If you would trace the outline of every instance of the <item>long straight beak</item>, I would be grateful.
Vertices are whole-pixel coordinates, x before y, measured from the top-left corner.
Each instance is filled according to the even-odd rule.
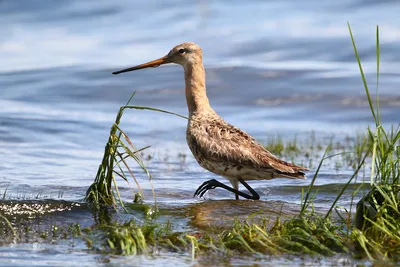
[[[118,71],[113,72],[112,74],[116,75],[122,73],[137,70],[150,67],[157,67],[163,64],[171,63],[167,61],[167,56],[165,56],[163,57],[146,63],[129,68]]]

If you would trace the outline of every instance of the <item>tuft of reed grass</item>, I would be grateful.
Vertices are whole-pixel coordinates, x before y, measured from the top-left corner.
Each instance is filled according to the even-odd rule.
[[[373,258],[400,260],[400,197],[399,193],[400,185],[400,124],[396,127],[393,126],[389,129],[385,129],[382,124],[378,93],[380,70],[380,57],[379,26],[376,27],[376,101],[374,105],[358,52],[353,34],[349,22],[348,27],[351,39],[362,80],[372,116],[375,124],[375,128],[368,127],[368,135],[370,140],[368,148],[372,156],[372,160],[370,182],[372,189],[358,204],[355,220],[356,229],[352,232],[353,239],[358,242],[359,246],[371,260]]]
[[[133,173],[132,169],[128,163],[128,159],[132,158],[134,161],[148,177],[151,185],[155,206],[157,211],[157,203],[154,188],[151,181],[152,177],[142,159],[139,152],[141,152],[151,146],[149,146],[139,149],[135,147],[126,133],[121,129],[119,125],[125,109],[148,110],[174,115],[183,118],[188,119],[187,117],[171,112],[150,107],[129,105],[136,92],[134,92],[129,99],[125,106],[121,106],[117,115],[114,123],[111,128],[108,140],[105,147],[102,161],[98,169],[97,174],[93,183],[88,189],[86,193],[85,201],[97,205],[102,204],[115,206],[119,202],[123,208],[124,205],[121,199],[115,176],[117,176],[121,178],[129,184],[128,176],[133,179],[139,192],[134,196],[135,202],[141,201],[144,197],[143,192],[138,181]]]
[[[143,197],[143,193],[140,186],[127,162],[128,157],[132,157],[148,176],[151,180],[151,176],[143,162],[138,152],[139,152],[149,147],[147,147],[137,150],[132,143],[129,138],[119,126],[120,121],[124,111],[128,106],[134,95],[133,93],[126,105],[121,107],[111,128],[109,137],[106,145],[101,164],[100,163],[96,177],[93,183],[87,190],[85,200],[90,203],[95,204],[116,205],[118,200],[123,205],[120,196],[117,184],[115,179],[115,175],[120,177],[128,183],[128,176],[131,176],[137,185],[141,197]]]

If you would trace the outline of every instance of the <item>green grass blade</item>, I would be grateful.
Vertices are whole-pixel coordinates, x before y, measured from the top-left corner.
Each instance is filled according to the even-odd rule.
[[[125,106],[128,106],[132,99],[136,93],[136,91],[134,91],[128,100]]]
[[[175,113],[160,109],[148,107],[142,106],[126,106],[123,108],[133,109],[144,110],[148,110],[160,112],[177,116],[182,118],[190,120],[189,119],[189,118],[185,116]]]
[[[128,171],[135,182],[139,190],[142,197],[144,198],[144,194],[140,186],[140,185],[132,171],[129,167],[129,166],[126,161],[122,159],[122,161]]]
[[[326,155],[330,148],[330,146],[328,146],[325,151],[322,158],[314,175],[309,187],[303,203],[300,213],[300,215],[304,215],[303,214],[305,210],[308,205],[307,203],[313,187],[315,181],[318,175],[321,168],[323,162],[324,162]]]
[[[340,193],[339,193],[334,201],[331,206],[324,218],[325,221],[328,218],[336,204],[340,198],[343,194],[346,189],[352,181],[357,175],[362,166],[363,166],[366,159],[369,153],[367,152],[364,156],[362,160],[358,166],[358,167],[352,176],[342,189]]]
[[[379,85],[380,67],[380,50],[379,31],[379,27],[377,24],[376,31],[376,63],[377,67],[376,74],[376,104],[377,118],[380,125],[381,118],[380,115],[379,100],[379,96],[378,91]]]
[[[353,35],[351,29],[349,22],[347,23],[350,34],[352,43],[354,49],[360,72],[366,93],[371,111],[375,122],[377,127],[379,125],[378,122],[375,112],[373,104],[371,98],[370,94],[366,80],[361,63],[361,61],[358,53]]]
[[[372,185],[374,184],[375,174],[376,159],[377,153],[377,151],[378,137],[376,132],[374,136],[374,141],[372,151],[372,160],[371,167],[370,184]]]

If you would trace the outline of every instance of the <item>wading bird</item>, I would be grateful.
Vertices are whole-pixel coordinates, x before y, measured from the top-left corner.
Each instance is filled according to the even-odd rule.
[[[185,91],[189,115],[186,133],[187,143],[193,155],[201,167],[228,179],[232,185],[232,188],[214,179],[205,182],[199,186],[194,195],[201,197],[209,190],[219,187],[234,193],[237,200],[241,196],[247,199],[257,200],[260,198],[258,193],[245,182],[249,180],[267,180],[275,178],[306,179],[304,173],[307,169],[284,161],[279,159],[267,150],[252,137],[243,131],[223,120],[210,106],[206,93],[205,71],[202,61],[202,49],[194,43],[188,42],[176,46],[164,57],[133,67],[114,72],[113,75],[150,67],[157,67],[163,64],[174,63],[183,66],[186,86]],[[239,191],[239,182],[252,194]]]

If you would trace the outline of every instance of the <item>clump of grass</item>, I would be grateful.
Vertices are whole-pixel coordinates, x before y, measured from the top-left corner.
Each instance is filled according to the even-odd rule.
[[[330,147],[330,154],[336,157],[328,157],[328,158],[333,169],[339,170],[345,168],[356,169],[360,157],[367,151],[369,139],[369,135],[358,134],[354,136],[347,136],[343,138],[336,138],[333,136],[324,140],[317,138],[315,132],[311,132],[311,134],[300,139],[296,136],[292,139],[283,137],[279,135],[269,137],[265,146],[271,153],[278,157],[299,165],[305,166],[311,169],[318,163],[323,153],[325,147]]]
[[[125,222],[114,221],[106,223],[100,223],[88,228],[83,229],[80,233],[84,233],[80,237],[88,240],[92,248],[112,254],[123,255],[128,255],[149,254],[155,251],[163,250],[176,252],[191,251],[191,239],[193,242],[193,237],[185,233],[175,232],[172,231],[172,227],[170,222],[166,222],[161,224],[152,220],[148,220],[141,224],[132,219]]]
[[[79,224],[74,224],[66,228],[61,226],[46,233],[64,238],[80,238],[86,241],[89,248],[111,254],[124,255],[150,254],[159,250],[188,253],[194,258],[199,255],[208,255],[212,252],[233,255],[240,253],[267,254],[271,255],[288,254],[301,255],[305,253],[310,254],[329,256],[342,252],[349,252],[347,246],[343,227],[330,219],[326,220],[312,212],[307,212],[302,215],[283,222],[278,218],[272,226],[266,218],[260,223],[249,223],[250,220],[236,221],[232,227],[224,230],[215,229],[210,232],[177,232],[172,230],[171,222],[160,224],[152,220],[139,224],[134,219],[124,222],[106,220],[90,227],[81,229]]]
[[[353,35],[349,23],[348,25],[349,31],[369,105],[375,124],[375,128],[368,128],[368,132],[370,139],[368,147],[372,155],[372,163],[370,181],[372,188],[370,193],[360,200],[357,206],[356,223],[357,230],[353,231],[352,235],[362,249],[370,259],[377,258],[390,258],[400,260],[400,197],[399,193],[400,183],[400,124],[396,127],[392,127],[388,130],[383,127],[380,113],[378,91],[379,86],[380,60],[379,27],[376,28],[376,103],[374,105],[364,73]]]
[[[281,157],[284,152],[285,148],[285,144],[282,137],[281,136],[278,136],[274,137],[269,137],[266,145],[265,146],[269,151],[279,157]]]
[[[1,239],[9,237],[10,235],[7,233],[10,231],[12,235],[11,236],[14,239],[18,239],[19,236],[18,235],[14,227],[8,219],[8,218],[0,214],[0,231],[2,232],[2,236],[3,238],[0,239],[0,243],[4,241]]]
[[[85,200],[90,203],[95,204],[115,205],[119,203],[124,206],[120,196],[116,180],[115,175],[129,183],[128,177],[132,177],[136,185],[139,192],[137,192],[134,198],[137,203],[142,200],[144,196],[139,183],[135,177],[131,167],[128,163],[128,159],[132,158],[148,177],[150,181],[156,209],[157,209],[156,197],[155,195],[154,188],[151,182],[151,176],[139,153],[150,147],[148,146],[137,150],[128,136],[119,126],[123,114],[126,109],[149,110],[174,115],[182,118],[189,119],[186,117],[178,114],[163,110],[144,106],[135,106],[129,105],[135,93],[133,93],[129,99],[126,105],[121,107],[116,117],[115,123],[112,125],[108,141],[105,147],[103,158],[98,170],[94,183],[87,189]]]
[[[140,186],[127,162],[128,157],[133,158],[136,162],[148,176],[151,180],[151,176],[139,155],[139,152],[149,147],[147,147],[137,150],[132,143],[129,138],[119,126],[119,124],[125,109],[129,108],[129,104],[134,94],[133,94],[125,106],[120,107],[114,124],[112,125],[108,141],[106,145],[102,161],[100,165],[94,182],[87,191],[85,200],[90,203],[97,204],[115,205],[118,199],[122,205],[122,203],[115,178],[115,174],[127,182],[130,175],[134,180],[138,188],[140,196],[143,197],[143,193]]]
[[[208,234],[203,236],[197,240],[203,249],[203,253],[210,250],[231,254],[239,252],[244,253],[267,254],[271,255],[288,254],[294,254],[298,255],[307,254],[314,254],[318,255],[331,256],[338,252],[348,252],[343,231],[339,226],[330,220],[324,220],[319,216],[313,216],[311,212],[308,216],[299,216],[287,221],[281,222],[279,218],[274,222],[272,228],[266,219],[261,223],[253,223],[236,221],[232,229],[226,230],[221,233],[212,235]]]
[[[138,227],[134,221],[131,220],[121,225],[115,223],[106,226],[105,232],[107,233],[107,244],[110,249],[115,250],[118,254],[127,255],[135,255],[138,253],[147,253],[147,244],[145,234],[148,235],[148,233],[144,233],[141,227]]]

